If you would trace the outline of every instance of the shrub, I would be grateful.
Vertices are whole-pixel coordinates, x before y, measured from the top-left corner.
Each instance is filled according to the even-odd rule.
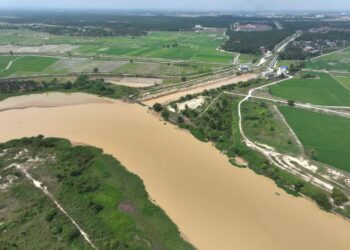
[[[337,206],[340,206],[347,202],[348,202],[348,198],[347,197],[343,192],[336,188],[334,188],[332,192],[332,195],[331,196],[334,202]]]
[[[163,109],[162,105],[160,103],[156,103],[153,105],[153,109],[157,112],[161,112]]]

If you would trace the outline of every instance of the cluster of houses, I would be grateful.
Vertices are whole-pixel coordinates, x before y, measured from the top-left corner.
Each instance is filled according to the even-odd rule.
[[[243,31],[247,32],[258,31],[268,31],[272,29],[273,28],[269,25],[265,24],[244,24],[236,23],[232,25],[232,30],[235,31]]]
[[[286,75],[289,73],[289,69],[288,66],[280,66],[274,69],[270,68],[260,73],[260,77],[267,79],[268,79],[279,76]],[[239,66],[239,71],[242,73],[247,73],[252,71],[252,70],[250,65],[243,64]]]
[[[260,77],[267,79],[268,79],[279,76],[285,76],[289,73],[289,69],[288,66],[280,66],[275,69],[270,68],[265,71],[264,71],[260,73]]]

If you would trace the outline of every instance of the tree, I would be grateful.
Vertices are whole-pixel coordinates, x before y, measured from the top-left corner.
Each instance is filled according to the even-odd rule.
[[[167,120],[169,119],[170,113],[168,110],[164,109],[163,110],[161,114],[164,119]]]
[[[181,79],[183,82],[187,80],[188,79],[184,76],[183,75]]]
[[[178,119],[178,123],[184,123],[184,120],[182,116],[179,116]]]
[[[134,61],[132,60],[134,59],[131,59],[129,61],[131,65]]]
[[[12,57],[14,54],[14,53],[11,49],[10,54]]]
[[[288,100],[288,105],[293,107],[294,105],[295,107],[295,102],[292,100]]]
[[[93,70],[94,73],[98,73],[99,71],[99,70],[96,66]]]
[[[336,188],[333,188],[332,194],[331,196],[334,202],[337,206],[340,206],[349,201],[348,200],[348,199],[346,195],[340,190]]]
[[[163,109],[162,105],[160,103],[156,103],[153,105],[153,109],[157,112],[161,112]]]
[[[66,82],[64,85],[64,89],[71,89],[73,85],[72,84],[70,81]]]

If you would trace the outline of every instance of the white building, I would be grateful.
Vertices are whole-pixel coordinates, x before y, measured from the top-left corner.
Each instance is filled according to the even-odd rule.
[[[282,66],[278,67],[277,71],[277,75],[287,75],[289,73],[288,68],[287,66]]]
[[[239,67],[239,71],[242,73],[246,73],[251,71],[251,67],[248,65],[240,65]]]

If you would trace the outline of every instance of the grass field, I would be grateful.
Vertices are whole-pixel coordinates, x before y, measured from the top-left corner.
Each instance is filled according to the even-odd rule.
[[[270,89],[272,95],[280,97],[287,99],[292,100],[319,105],[342,106],[350,106],[350,91],[341,84],[336,80],[329,75],[325,73],[310,73],[316,76],[316,78],[307,79],[300,77],[300,76],[290,80],[288,80],[277,85],[273,85]]]
[[[127,60],[107,60],[87,58],[70,58],[66,57],[62,58],[54,57],[32,56],[24,56],[20,57],[12,56],[0,56],[0,77],[13,76],[29,76],[39,74],[50,74],[83,73],[93,73],[96,67],[100,73],[106,73],[127,74],[145,76],[155,76],[159,77],[166,76],[176,76],[180,77],[208,73],[223,68],[220,66],[209,64],[167,63],[135,62],[131,63]],[[11,60],[13,63],[9,69],[5,70],[6,67]]]
[[[292,64],[296,65],[297,64],[301,61],[295,60],[279,60],[277,66],[290,66]]]
[[[240,54],[239,59],[239,63],[243,64],[246,63],[252,63],[253,60],[257,58],[257,56],[248,54]]]
[[[0,72],[4,70],[5,70],[5,69],[11,61],[16,59],[19,57],[11,56],[0,56]]]
[[[330,165],[336,168],[348,171],[350,171],[350,119],[332,116],[314,112],[284,106],[279,108],[285,117],[287,121],[305,147],[307,152],[319,161]]]
[[[99,38],[87,37],[74,37],[56,36],[45,33],[35,32],[24,30],[0,30],[0,44],[12,44],[28,46],[36,45],[61,44],[79,45],[80,47],[72,52],[74,53],[87,54],[97,54],[117,56],[154,58],[184,60],[220,63],[230,63],[233,59],[233,54],[218,51],[217,48],[224,43],[226,38],[223,34],[216,32],[203,33],[187,32],[155,32],[151,33],[147,36],[135,37],[103,37]]]
[[[344,87],[350,90],[350,76],[334,76],[334,78],[338,80]]]
[[[343,50],[332,54],[321,57],[318,58],[314,60],[310,60],[306,62],[306,66],[307,68],[316,69],[324,69],[329,71],[333,70],[337,71],[349,71],[350,69],[350,48]]]
[[[254,141],[261,143],[266,144],[275,148],[278,152],[293,154],[297,155],[301,153],[300,149],[288,128],[285,124],[281,119],[278,111],[274,109],[274,106],[266,102],[248,101],[250,102],[246,102],[242,105],[243,123],[243,127],[247,137]]]
[[[25,56],[15,60],[11,66],[8,70],[4,70],[0,72],[0,76],[2,77],[16,75],[16,76],[27,75],[33,75],[37,73],[40,73],[59,60],[58,58],[51,57],[29,56]],[[1,57],[0,61],[9,61],[9,57],[7,56],[5,57]]]
[[[76,52],[81,53],[89,53],[122,56],[158,58],[182,60],[198,61],[211,62],[228,63],[232,61],[233,57],[231,54],[222,52],[215,50],[226,40],[222,34],[214,33],[175,32],[154,32],[147,36],[137,37],[100,38],[88,43],[84,43]]]

